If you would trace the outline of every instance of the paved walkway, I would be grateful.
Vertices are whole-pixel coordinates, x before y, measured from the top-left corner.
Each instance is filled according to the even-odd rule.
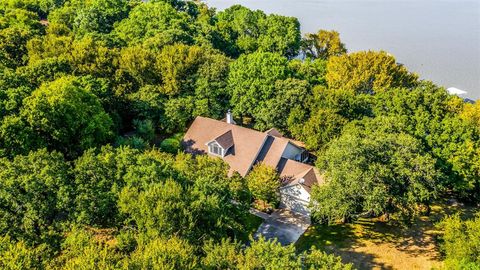
[[[254,238],[258,238],[261,234],[265,239],[271,239],[275,238],[283,245],[287,245],[293,243],[295,243],[311,224],[309,217],[290,211],[286,209],[279,209],[274,211],[271,215],[263,214],[267,216],[264,221],[259,227],[257,231],[254,236]],[[255,212],[254,214],[258,216]]]
[[[264,220],[270,218],[270,215],[266,213],[265,213],[253,208],[251,208],[250,207],[249,212],[252,214],[263,219]]]

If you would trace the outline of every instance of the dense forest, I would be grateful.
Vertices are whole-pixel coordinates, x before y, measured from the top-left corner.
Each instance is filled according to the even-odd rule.
[[[430,204],[436,199],[450,196],[474,205],[480,203],[480,102],[471,104],[410,72],[391,55],[382,51],[347,52],[338,32],[323,30],[302,36],[298,19],[235,6],[219,12],[197,1],[165,0],[1,0],[0,5],[0,269],[347,269],[353,267],[341,263],[339,258],[314,248],[298,254],[295,247],[249,237],[248,209],[253,197],[275,197],[275,180],[270,191],[255,177],[227,176],[228,166],[219,159],[191,156],[175,149],[159,149],[158,140],[184,131],[197,115],[221,119],[229,108],[243,124],[262,131],[275,127],[289,137],[305,142],[307,149],[317,156],[316,165],[325,175],[327,183],[313,189],[312,217],[316,223],[348,222],[360,216],[383,216],[387,219],[407,220],[419,214],[428,213]],[[444,220],[447,265],[473,269],[480,264],[479,218],[463,222],[457,216]]]

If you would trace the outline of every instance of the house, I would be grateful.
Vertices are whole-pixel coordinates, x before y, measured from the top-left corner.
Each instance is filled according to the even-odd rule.
[[[281,133],[275,129],[271,129],[265,132],[258,131],[237,125],[233,119],[232,114],[228,112],[226,118],[221,121],[203,117],[197,117],[192,124],[185,135],[182,142],[185,151],[194,154],[205,154],[221,158],[230,166],[229,176],[234,172],[238,172],[242,176],[246,176],[254,165],[261,162],[276,169],[279,173],[282,184],[280,190],[281,200],[280,207],[287,208],[300,213],[308,215],[309,211],[308,207],[312,185],[323,183],[323,179],[316,168],[306,163],[311,155],[302,147],[302,143],[283,137]]]

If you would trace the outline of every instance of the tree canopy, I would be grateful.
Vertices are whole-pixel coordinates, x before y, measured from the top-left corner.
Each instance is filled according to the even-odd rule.
[[[313,187],[311,209],[316,222],[346,221],[361,216],[411,217],[425,210],[437,197],[454,196],[463,202],[478,203],[480,198],[480,102],[468,103],[431,82],[422,81],[387,52],[366,51],[349,53],[338,32],[321,29],[301,38],[299,19],[252,10],[237,4],[220,12],[199,1],[165,0],[6,0],[0,2],[0,269],[273,269],[352,269],[337,257],[314,248],[300,253],[294,247],[260,239],[247,240],[251,231],[248,209],[256,199],[277,205],[280,182],[276,170],[259,163],[245,178],[236,173],[229,177],[227,164],[218,159],[181,153],[164,138],[174,138],[177,145],[190,123],[199,115],[221,120],[228,109],[232,109],[239,124],[263,131],[274,127],[287,137],[304,142],[325,178],[325,184]],[[474,252],[476,232],[472,222],[459,221],[456,217],[445,222],[445,247],[458,248],[458,252],[446,251],[448,263],[469,266],[478,262]]]

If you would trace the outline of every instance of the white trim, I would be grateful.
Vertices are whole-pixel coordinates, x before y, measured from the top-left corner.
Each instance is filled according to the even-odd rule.
[[[227,151],[227,150],[222,147],[216,140],[212,140],[206,143],[206,144],[208,151],[209,154],[220,157],[224,157]],[[213,143],[219,148],[221,153],[219,154],[215,153],[211,151],[210,146]]]

